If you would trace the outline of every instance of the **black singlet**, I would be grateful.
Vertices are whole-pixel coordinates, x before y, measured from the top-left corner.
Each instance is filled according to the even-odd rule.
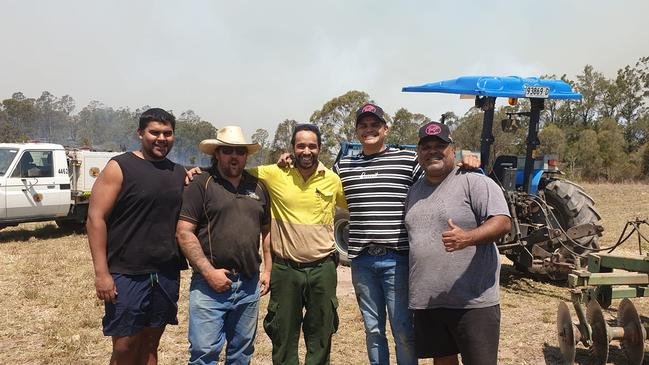
[[[115,205],[107,221],[107,248],[109,272],[133,275],[176,270],[187,268],[186,261],[180,251],[175,239],[175,229],[182,201],[185,172],[183,167],[167,159],[160,161],[151,161],[140,158],[130,151],[111,159],[117,162],[121,169],[123,177],[122,186]]]

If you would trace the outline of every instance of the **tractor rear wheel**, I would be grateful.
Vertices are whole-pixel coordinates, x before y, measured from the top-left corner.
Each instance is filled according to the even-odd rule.
[[[598,224],[601,218],[599,214],[595,209],[593,199],[578,185],[566,180],[552,179],[545,184],[544,192],[546,202],[552,209],[554,220],[551,213],[549,218],[553,225],[558,224],[561,228],[565,230],[578,225],[590,223]],[[575,240],[579,245],[577,245],[569,239],[564,242],[569,249],[578,254],[584,254],[594,249],[599,249],[598,236],[594,235],[580,238]]]
[[[334,220],[334,228],[335,248],[339,255],[339,261],[341,265],[349,266],[350,261],[347,255],[348,246],[349,238],[349,213],[342,209],[337,208]]]

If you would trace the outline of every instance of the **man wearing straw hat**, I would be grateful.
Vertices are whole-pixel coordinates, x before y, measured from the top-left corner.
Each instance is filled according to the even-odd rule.
[[[183,202],[177,227],[177,239],[182,250],[193,268],[190,290],[189,319],[190,364],[213,364],[218,362],[220,353],[227,340],[226,364],[248,364],[253,354],[260,297],[268,292],[272,262],[270,251],[269,225],[270,221],[269,200],[267,189],[261,181],[244,170],[248,156],[256,152],[261,145],[246,142],[240,127],[228,125],[218,130],[216,138],[203,140],[198,149],[212,157],[212,167],[192,181],[183,194]],[[260,274],[259,269],[261,261],[258,249],[261,234],[264,260],[264,271]]]

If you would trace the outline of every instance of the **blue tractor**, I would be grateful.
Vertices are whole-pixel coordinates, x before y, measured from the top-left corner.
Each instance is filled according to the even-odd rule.
[[[564,81],[534,78],[479,76],[467,76],[455,79],[402,88],[404,92],[446,93],[468,95],[475,100],[475,106],[484,112],[481,134],[480,156],[482,169],[501,186],[509,205],[512,218],[512,231],[497,244],[500,252],[508,257],[517,269],[555,279],[562,279],[573,269],[583,267],[588,253],[599,249],[598,238],[603,230],[599,223],[600,217],[594,207],[594,201],[580,186],[561,177],[556,160],[551,156],[542,156],[537,153],[540,118],[546,99],[581,99],[581,94],[577,93]],[[513,118],[529,117],[525,156],[498,155],[492,165],[490,160],[491,148],[494,141],[493,131],[495,106],[497,97],[507,98],[514,104],[518,98],[528,98],[530,102],[530,111],[508,114],[511,118],[502,121],[503,131],[510,127]],[[335,227],[339,251],[346,251],[345,231],[346,223],[339,219]],[[361,148],[356,143],[342,148],[338,158]]]

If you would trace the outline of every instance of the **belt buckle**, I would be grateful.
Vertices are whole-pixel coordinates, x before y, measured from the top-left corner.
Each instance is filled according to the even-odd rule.
[[[236,270],[236,269],[233,268],[229,269],[229,274],[226,274],[226,277],[232,281],[237,281],[240,273]]]
[[[387,254],[387,250],[385,247],[379,246],[369,246],[367,251],[369,255],[374,256],[383,256]]]

